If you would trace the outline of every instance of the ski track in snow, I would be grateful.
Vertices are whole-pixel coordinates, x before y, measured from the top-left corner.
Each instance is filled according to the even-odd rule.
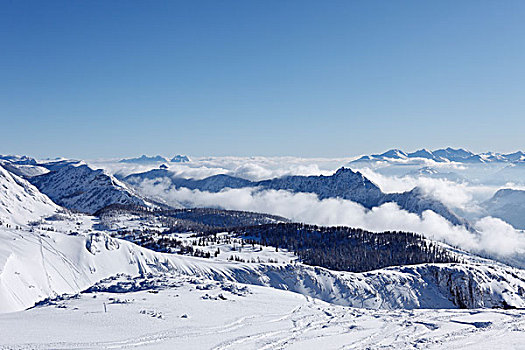
[[[38,318],[48,314],[53,331],[43,339],[52,339],[58,328],[52,323],[62,318],[75,320],[70,327],[81,335],[78,341],[24,342],[24,335],[8,337],[22,341],[7,343],[2,349],[127,349],[131,348],[190,349],[194,348],[219,350],[236,349],[362,349],[371,348],[375,349],[410,348],[416,349],[439,348],[472,349],[493,348],[498,343],[503,348],[519,348],[518,344],[525,340],[525,310],[398,310],[394,311],[361,309],[331,305],[315,299],[300,297],[289,292],[263,287],[252,287],[255,293],[241,297],[228,296],[229,301],[218,301],[229,305],[219,305],[198,298],[207,291],[198,291],[186,285],[176,289],[181,299],[179,305],[186,305],[191,311],[188,317],[196,322],[187,324],[175,314],[170,314],[170,298],[173,291],[168,289],[156,294],[141,292],[126,293],[125,297],[134,297],[137,302],[121,305],[110,305],[107,323],[103,328],[108,331],[102,336],[111,339],[96,341],[98,329],[90,329],[91,318],[99,320],[105,314],[100,310],[94,310],[93,298],[85,295],[78,299],[67,301],[59,308],[46,306],[22,312],[0,316],[0,329],[9,331],[16,329],[30,331],[31,324],[23,325],[33,313]],[[146,324],[142,333],[124,336],[118,329],[119,322],[128,326],[145,316],[138,312],[145,304],[156,305],[156,312],[166,316],[161,319],[154,318],[154,328]],[[202,325],[200,321],[206,317],[213,325]],[[100,293],[99,298],[111,296],[111,293]],[[279,298],[279,305],[274,305],[275,298]],[[113,330],[117,330],[115,336],[111,335]],[[230,312],[221,314],[224,309]]]

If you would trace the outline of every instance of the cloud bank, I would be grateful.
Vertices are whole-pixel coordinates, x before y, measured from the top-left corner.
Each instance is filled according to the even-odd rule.
[[[510,179],[516,183],[493,182],[494,176],[498,177],[499,168],[435,163],[431,161],[423,164],[382,164],[377,167],[356,168],[387,193],[408,191],[417,186],[425,192],[443,203],[460,215],[470,220],[479,232],[475,234],[460,227],[456,227],[435,213],[429,211],[420,216],[401,210],[394,204],[388,203],[369,211],[358,204],[346,200],[334,199],[319,200],[315,195],[301,193],[295,194],[285,191],[258,191],[251,189],[224,190],[218,193],[212,193],[182,189],[170,189],[168,182],[156,183],[145,181],[139,190],[147,196],[155,197],[175,206],[218,207],[227,209],[257,211],[283,216],[296,221],[322,225],[343,225],[362,228],[373,231],[400,230],[422,233],[427,237],[445,242],[475,252],[484,252],[493,256],[507,257],[519,254],[525,255],[525,243],[524,234],[501,220],[487,216],[480,204],[490,198],[499,188],[525,189],[520,176]],[[180,164],[170,163],[170,169],[175,176],[198,179],[218,174],[227,174],[255,181],[288,175],[331,175],[340,167],[348,164],[352,158],[329,159],[325,158],[271,157],[192,157],[192,162]],[[92,165],[120,175],[147,171],[158,167],[158,165],[144,165],[124,164],[114,161],[91,161]],[[457,175],[456,178],[440,178],[417,173],[424,164],[444,174]]]
[[[186,163],[168,163],[169,169],[177,176],[188,178],[200,179],[206,177],[219,174],[226,174],[243,178],[255,181],[288,175],[331,175],[335,170],[348,163],[353,158],[309,158],[287,157],[204,157],[202,158],[192,158],[192,162]],[[157,168],[161,164],[149,164],[151,165],[119,163],[118,160],[92,160],[87,163],[95,168],[100,168],[104,169],[110,173],[125,176],[134,173],[143,172]]]
[[[475,252],[481,252],[496,256],[502,257],[525,253],[525,235],[502,220],[490,217],[484,217],[473,224],[479,233],[474,233],[458,226],[454,226],[442,217],[431,211],[427,211],[421,216],[402,210],[394,203],[387,203],[369,210],[354,202],[335,198],[321,200],[314,194],[269,190],[260,191],[254,188],[227,189],[217,193],[213,193],[196,190],[170,188],[169,182],[145,180],[139,188],[141,192],[165,200],[168,204],[189,207],[216,207],[225,209],[253,211],[283,216],[294,221],[320,225],[341,225],[359,228],[377,232],[382,231],[407,231],[420,233],[429,238],[437,240]]]

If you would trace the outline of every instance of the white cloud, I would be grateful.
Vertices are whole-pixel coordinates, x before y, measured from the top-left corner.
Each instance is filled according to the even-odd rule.
[[[494,255],[506,256],[525,252],[525,236],[501,220],[488,217],[479,220],[475,225],[480,233],[473,233],[462,227],[454,226],[442,217],[431,211],[427,211],[421,216],[402,210],[394,203],[387,203],[379,207],[368,210],[356,203],[349,201],[335,198],[320,200],[314,194],[269,190],[261,191],[253,188],[233,189],[227,189],[218,193],[214,193],[185,189],[169,189],[169,182],[157,183],[145,180],[140,188],[143,193],[157,196],[173,204],[182,203],[186,206],[203,207],[218,207],[226,209],[262,212],[276,215],[280,215],[295,221],[321,225],[341,225],[361,228],[373,231],[408,231],[420,233],[429,238],[442,241],[471,251],[484,252]]]
[[[479,182],[480,174],[495,171],[488,169],[430,162],[426,164],[445,172],[459,172],[466,180],[459,182],[450,180],[405,174],[419,167],[392,165],[378,169],[358,169],[387,193],[408,191],[418,186],[425,192],[474,222],[479,234],[474,234],[460,227],[453,226],[443,218],[432,212],[425,212],[421,217],[399,209],[395,204],[389,203],[369,211],[358,204],[338,199],[319,200],[314,194],[295,194],[285,191],[256,191],[252,189],[225,190],[219,193],[211,193],[184,189],[168,191],[169,183],[162,182],[156,186],[147,181],[142,184],[141,191],[149,196],[161,198],[174,205],[182,202],[187,206],[212,207],[263,212],[284,216],[293,220],[322,225],[344,225],[376,231],[393,230],[403,230],[421,233],[430,238],[441,240],[474,251],[482,251],[503,256],[525,251],[524,235],[501,220],[484,216],[479,204],[493,195],[502,186]],[[259,180],[288,175],[329,175],[342,166],[348,164],[349,158],[338,159],[283,157],[193,157],[190,163],[179,164],[169,163],[170,169],[176,176],[199,179],[217,174],[227,174],[253,180]],[[97,161],[89,164],[123,175],[150,170],[157,167],[119,163],[115,161]],[[509,183],[502,187],[524,189],[522,185]]]
[[[325,158],[272,157],[204,157],[202,158],[192,158],[192,161],[188,163],[168,163],[170,171],[172,171],[178,176],[182,177],[199,179],[218,174],[226,174],[240,177],[255,181],[288,175],[319,175],[323,174],[327,175],[332,174],[335,170],[348,163],[350,158],[335,159]],[[124,176],[134,173],[143,172],[157,168],[161,164],[142,165],[138,164],[120,163],[116,160],[94,160],[89,162],[90,166],[97,168],[101,168],[113,174],[118,174]]]
[[[389,193],[409,191],[415,187],[421,188],[425,193],[442,202],[450,208],[459,210],[464,214],[470,215],[475,218],[477,214],[483,214],[479,204],[488,199],[501,187],[499,186],[479,184],[473,184],[467,181],[457,182],[442,178],[433,178],[425,176],[412,176],[408,175],[402,176],[387,176],[368,168],[360,169],[363,174],[381,188],[383,192]],[[519,188],[519,186],[512,184],[508,184],[510,188]]]

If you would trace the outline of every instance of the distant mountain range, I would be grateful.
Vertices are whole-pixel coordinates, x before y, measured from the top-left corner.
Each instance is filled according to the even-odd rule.
[[[492,163],[496,162],[503,163],[508,163],[525,162],[525,153],[521,151],[505,154],[490,152],[476,154],[467,150],[461,149],[455,149],[448,147],[448,148],[431,151],[426,149],[422,149],[414,152],[408,153],[398,149],[392,149],[380,154],[366,155],[350,163],[368,162],[373,161],[397,161],[416,159],[423,159],[432,160],[436,162],[448,162],[471,163]]]
[[[180,177],[168,169],[169,162],[162,162],[160,168],[141,173],[132,174],[120,180],[102,170],[92,169],[82,161],[62,159],[39,161],[26,156],[0,156],[0,163],[5,179],[16,179],[8,183],[32,184],[55,203],[66,208],[87,213],[93,213],[111,204],[117,204],[167,207],[167,205],[137,193],[132,186],[138,186],[145,180],[169,182],[171,188],[183,188],[211,192],[219,192],[225,189],[254,188],[261,190],[285,190],[296,193],[312,193],[317,195],[319,199],[338,198],[349,200],[360,204],[368,209],[390,202],[396,203],[401,209],[420,215],[426,210],[431,210],[442,216],[453,224],[470,227],[468,222],[439,201],[417,188],[401,193],[385,193],[376,185],[359,172],[342,167],[331,176],[287,176],[260,181],[253,181],[223,174],[200,179],[189,179]],[[503,168],[496,173],[500,179],[512,179],[525,172],[524,152],[506,154],[486,153],[477,155],[465,150],[448,148],[434,151],[422,150],[410,153],[406,153],[400,150],[391,150],[381,154],[362,157],[355,162],[424,159],[431,159],[437,162],[490,163],[496,162],[503,163]],[[525,191],[502,189],[495,194],[493,198],[481,204],[487,214],[504,220],[519,229],[525,229],[525,205]],[[463,181],[459,175],[452,173],[442,173],[431,167],[425,166],[408,173],[414,175],[449,179],[453,181]],[[17,197],[2,199],[6,207],[23,210],[24,204],[18,205]],[[146,162],[155,159],[160,160],[159,156],[151,157],[143,156],[135,159],[142,159]],[[171,160],[185,162],[185,156],[177,155]],[[23,193],[21,191],[9,190],[13,193]],[[21,186],[30,192],[32,188]]]
[[[252,187],[264,190],[285,190],[293,192],[314,193],[321,199],[334,198],[341,198],[358,203],[369,209],[390,202],[398,204],[404,210],[420,215],[426,210],[431,210],[442,216],[455,225],[468,225],[467,221],[456,215],[442,203],[426,195],[418,187],[408,192],[387,194],[382,192],[380,188],[360,173],[347,168],[341,168],[330,176],[286,176],[257,182],[227,175],[217,175],[198,180],[181,178],[166,169],[155,169],[147,172],[129,175],[122,180],[134,186],[139,186],[144,180],[163,181],[169,181],[171,188],[185,188],[202,191],[217,192],[227,188],[231,189]]]
[[[176,155],[170,160],[164,157],[159,155],[155,156],[149,156],[143,155],[139,157],[135,158],[122,159],[118,162],[122,163],[143,164],[166,163],[170,162],[175,163],[183,163],[190,162],[189,156],[181,155]]]

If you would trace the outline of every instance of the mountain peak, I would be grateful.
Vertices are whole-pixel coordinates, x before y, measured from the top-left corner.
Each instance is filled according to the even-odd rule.
[[[398,159],[407,158],[408,156],[405,152],[399,149],[391,149],[379,155],[380,157],[393,158]]]
[[[430,150],[423,148],[414,152],[409,153],[406,155],[410,158],[424,158],[431,159],[435,158],[435,156]]]
[[[183,163],[190,162],[189,156],[183,155],[178,154],[180,155],[175,155],[171,160],[171,162],[178,163]]]
[[[351,168],[343,167],[342,167],[338,169],[337,170],[333,175],[336,176],[338,176],[346,174],[356,174],[359,172],[354,172]]]

